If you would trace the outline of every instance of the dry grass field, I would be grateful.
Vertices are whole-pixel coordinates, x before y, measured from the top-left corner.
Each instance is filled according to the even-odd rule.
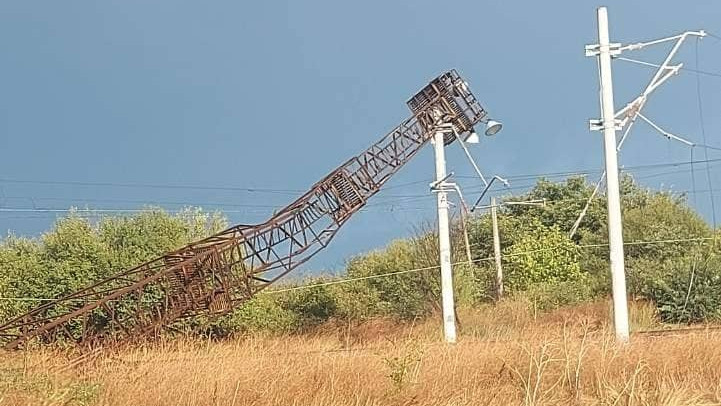
[[[604,302],[537,315],[523,303],[506,302],[494,307],[461,311],[462,335],[457,345],[443,344],[438,320],[402,325],[380,320],[356,326],[327,326],[313,334],[279,337],[246,337],[224,342],[177,341],[103,350],[80,357],[76,354],[45,350],[1,353],[0,370],[0,405],[137,405],[160,406],[194,405],[223,406],[248,405],[687,405],[721,405],[721,335],[712,330],[657,336],[635,335],[630,346],[617,347],[608,324],[608,304]],[[634,329],[653,327],[653,311],[646,305],[633,306]]]

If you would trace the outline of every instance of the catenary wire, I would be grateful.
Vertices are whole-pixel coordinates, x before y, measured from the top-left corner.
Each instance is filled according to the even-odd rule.
[[[352,278],[344,278],[321,283],[309,284],[269,290],[264,292],[264,294],[275,294],[304,289],[308,289],[333,285],[358,281],[392,276],[438,269],[441,266],[429,266],[423,267]],[[715,240],[717,237],[689,237],[691,238],[654,240],[647,240],[624,242],[625,246],[642,245],[665,244],[687,242],[697,242]],[[502,254],[502,258],[506,258],[540,252],[555,250],[560,248],[560,246],[511,253]],[[0,300],[13,301],[55,301],[59,299],[55,298],[12,297],[11,297],[0,297]],[[599,244],[588,244],[574,246],[580,249],[606,247],[609,243],[603,243]],[[495,257],[485,257],[471,260],[472,263],[477,263],[489,261],[493,261]],[[468,264],[467,260],[452,263],[456,265]]]
[[[701,90],[701,82],[700,77],[697,73],[696,78],[696,85],[699,119],[700,121],[701,133],[704,144],[704,156],[707,161],[708,159],[708,150],[706,134],[703,104]],[[712,216],[712,224],[715,229],[717,225],[716,220],[716,212],[714,195],[711,191],[710,197]],[[711,171],[708,162],[707,162],[705,167],[709,189],[710,191],[712,188]],[[698,50],[699,46],[699,39],[697,38],[695,49],[695,60],[696,68],[699,69],[699,54]]]

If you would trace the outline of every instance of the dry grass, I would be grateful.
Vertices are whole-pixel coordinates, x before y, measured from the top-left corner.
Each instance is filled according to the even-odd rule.
[[[415,325],[398,325],[381,320],[354,327],[329,328],[314,335],[282,337],[250,337],[227,342],[173,342],[109,351],[87,357],[82,362],[70,363],[76,355],[44,350],[25,353],[4,353],[0,371],[0,405],[70,405],[74,404],[171,406],[180,405],[542,405],[568,404],[594,405],[721,405],[721,336],[710,332],[679,336],[637,337],[626,347],[616,346],[607,323],[608,303],[602,303],[566,309],[542,315],[527,311],[524,304],[509,302],[500,305],[461,313],[463,333],[458,344],[449,347],[440,341],[439,322],[431,320]],[[648,307],[636,307],[632,315],[648,325]]]

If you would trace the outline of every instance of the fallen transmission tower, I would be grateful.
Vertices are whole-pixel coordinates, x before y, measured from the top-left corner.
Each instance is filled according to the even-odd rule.
[[[313,186],[309,191],[265,222],[257,225],[238,225],[100,281],[72,294],[46,303],[0,326],[0,335],[7,350],[21,347],[31,340],[96,345],[109,341],[116,342],[155,335],[179,320],[200,315],[215,316],[227,313],[308,260],[328,244],[342,225],[431,139],[439,126],[453,124],[457,134],[471,133],[474,125],[486,119],[486,113],[455,69],[436,78],[407,102],[413,115],[360,155],[353,157]],[[453,142],[456,136],[450,135],[444,140],[446,144]]]

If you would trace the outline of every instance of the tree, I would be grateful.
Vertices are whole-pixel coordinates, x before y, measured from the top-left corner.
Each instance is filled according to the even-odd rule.
[[[58,219],[52,229],[39,238],[31,239],[9,236],[0,243],[0,295],[15,299],[3,300],[0,309],[4,320],[10,318],[38,305],[44,300],[69,294],[105,277],[136,265],[216,231],[225,225],[225,219],[217,213],[210,214],[194,208],[188,208],[175,215],[171,215],[159,209],[150,208],[135,215],[104,217],[94,222],[71,211],[68,216]]]
[[[685,256],[658,261],[645,258],[632,260],[629,264],[630,274],[630,288],[635,294],[655,302],[663,321],[679,323],[706,322],[716,320],[721,320],[721,257],[718,253],[710,252],[708,245],[698,247]]]
[[[379,278],[367,279],[366,283],[375,291],[379,301],[377,308],[404,319],[411,319],[428,314],[436,306],[440,296],[440,282],[437,271],[430,270],[395,275]],[[354,258],[349,261],[346,271],[350,278],[366,277],[370,276],[420,268],[424,268],[430,266],[426,261],[419,261],[416,248],[410,241],[399,240],[393,242],[385,249]]]
[[[516,201],[533,200],[543,200],[547,203],[542,207],[535,206],[517,205],[506,206],[509,215],[518,218],[536,219],[546,227],[556,226],[564,232],[569,233],[594,190],[594,186],[587,183],[584,177],[571,177],[560,183],[555,183],[545,179],[540,179],[529,193],[518,196],[514,196],[507,199]],[[574,238],[574,242],[581,243],[584,235],[597,233],[606,222],[606,211],[604,201],[601,195],[597,194],[592,200]]]
[[[579,250],[572,240],[556,226],[548,227],[537,221],[520,237],[516,243],[504,250],[507,261],[504,278],[506,286],[512,291],[523,291],[535,284],[541,283],[550,284],[578,280],[582,278],[584,274],[581,270],[579,262]]]

